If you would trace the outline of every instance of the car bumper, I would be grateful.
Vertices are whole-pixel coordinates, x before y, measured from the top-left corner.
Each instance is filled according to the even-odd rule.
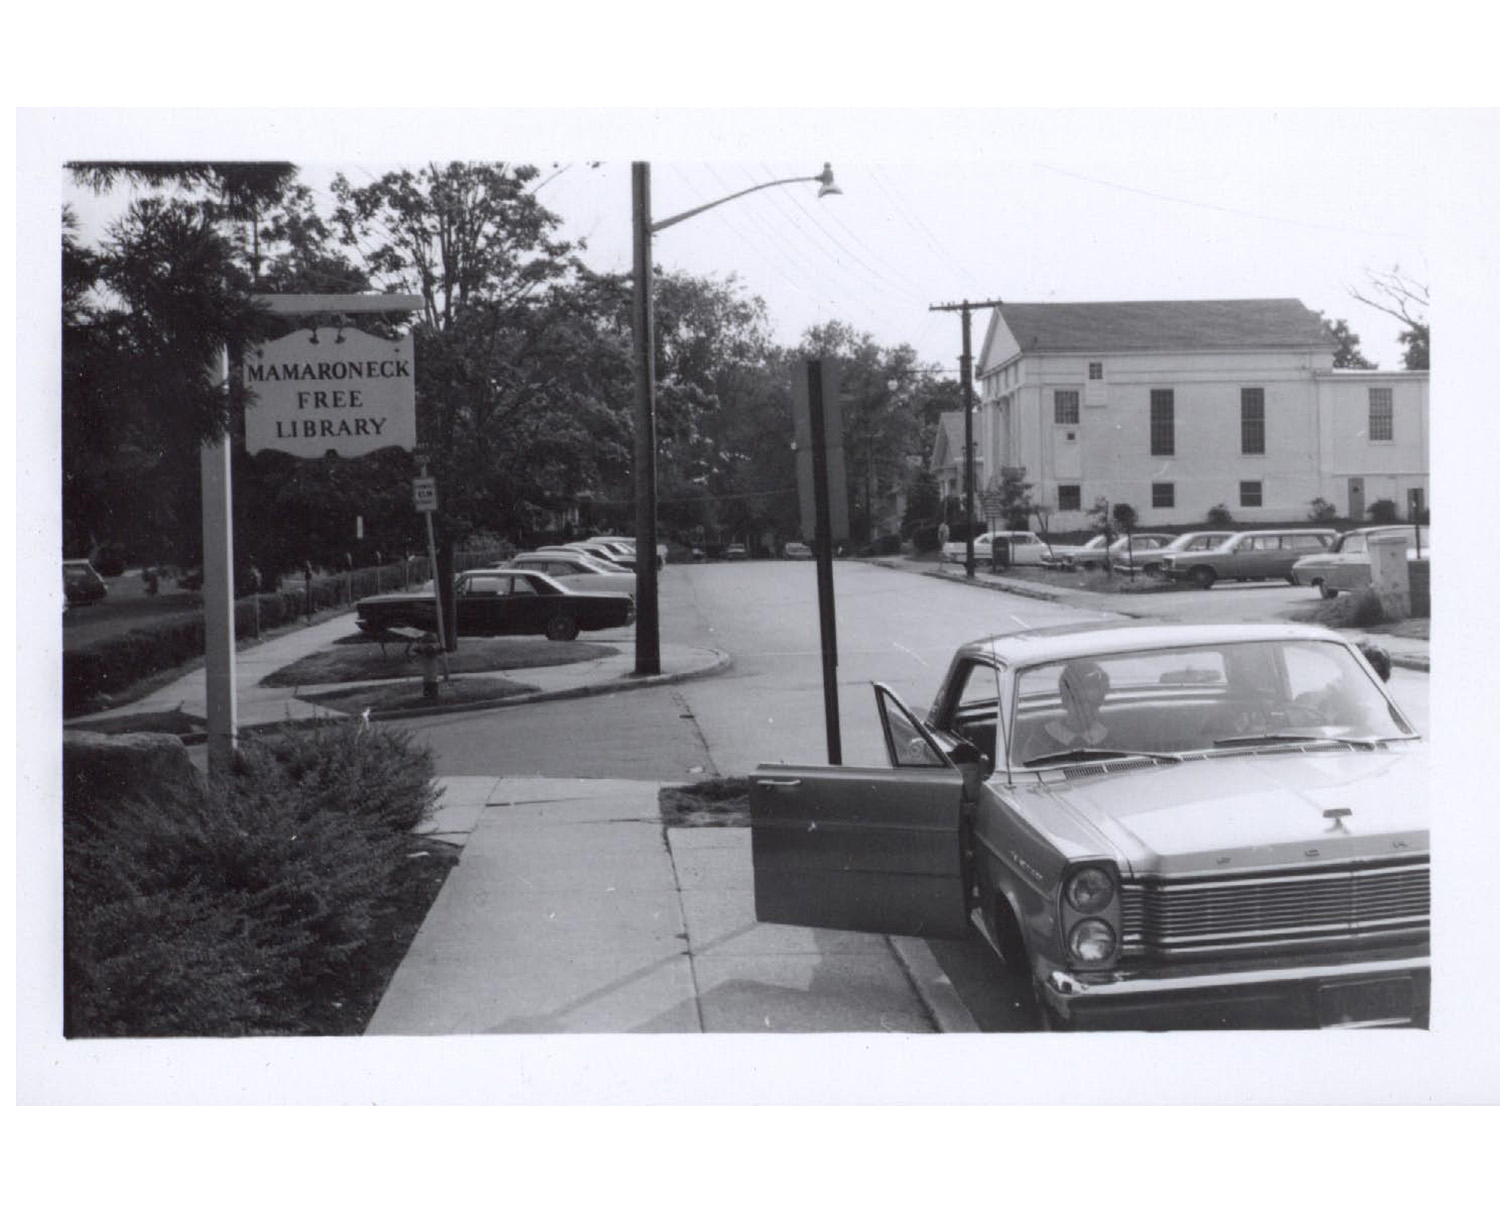
[[[1140,974],[1115,977],[1049,971],[1039,985],[1039,995],[1059,1025],[1079,1029],[1280,1028],[1427,1026],[1430,1006],[1430,963],[1426,954],[1400,953],[1375,959],[1269,967],[1231,973]]]

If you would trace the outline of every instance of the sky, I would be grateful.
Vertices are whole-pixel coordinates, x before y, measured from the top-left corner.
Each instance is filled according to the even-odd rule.
[[[812,325],[839,320],[887,345],[911,344],[923,361],[956,374],[961,347],[960,317],[931,305],[997,299],[1020,302],[1293,297],[1352,326],[1367,356],[1386,369],[1400,368],[1399,321],[1353,298],[1372,272],[1393,269],[1434,289],[1445,240],[1440,157],[1496,150],[1494,114],[1356,110],[1262,110],[731,111],[679,112],[672,123],[632,121],[632,111],[537,111],[446,122],[362,112],[341,119],[334,141],[323,127],[219,117],[203,130],[173,131],[185,153],[206,134],[235,157],[291,159],[322,198],[335,170],[360,185],[387,169],[453,157],[522,160],[544,169],[537,197],[560,217],[564,235],[585,241],[594,268],[628,273],[631,265],[631,158],[651,158],[652,212],[657,221],[766,182],[815,175],[830,163],[841,193],[820,199],[814,182],[757,190],[655,235],[658,266],[737,281],[765,301],[776,338],[791,345]],[[143,131],[103,116],[82,133],[90,156],[129,155]],[[96,232],[124,197],[96,199],[62,182],[62,192]],[[988,315],[978,313],[973,336],[976,361]]]

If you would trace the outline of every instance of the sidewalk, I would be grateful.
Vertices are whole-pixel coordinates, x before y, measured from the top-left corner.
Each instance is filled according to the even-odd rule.
[[[657,806],[659,783],[631,781],[469,777],[444,779],[442,805],[427,833],[464,848],[367,1028],[367,1036],[509,1033],[897,1032],[976,1031],[976,1026],[922,940],[762,924],[755,922],[749,830],[713,827],[663,829]]]
[[[240,649],[236,656],[236,694],[238,726],[241,734],[300,720],[336,718],[345,715],[302,698],[325,692],[349,689],[353,684],[270,687],[261,685],[262,678],[308,655],[322,651],[355,631],[354,615],[347,611],[307,626],[287,630],[260,643]],[[718,672],[729,665],[729,656],[717,650],[665,644],[661,646],[661,675],[635,678],[633,643],[612,638],[598,642],[617,649],[615,653],[588,661],[552,666],[525,667],[517,673],[538,690],[494,701],[415,710],[391,716],[479,710],[492,705],[525,703],[675,682]],[[67,719],[64,729],[87,729],[92,722],[181,709],[185,714],[206,719],[206,675],[201,667],[132,702],[105,711]],[[192,744],[203,739],[189,735],[184,741]],[[538,639],[539,649],[551,642]]]
[[[1102,593],[1067,587],[1054,588],[1025,579],[994,573],[982,565],[976,565],[974,584],[987,589],[1061,604],[1079,609],[1115,614],[1136,619],[1155,619],[1157,614],[1141,611],[1146,597]],[[1343,634],[1357,642],[1367,640],[1385,649],[1390,654],[1393,666],[1430,673],[1430,641],[1426,639],[1343,629]],[[938,578],[966,581],[963,565],[916,560],[905,557],[877,558],[874,563]]]

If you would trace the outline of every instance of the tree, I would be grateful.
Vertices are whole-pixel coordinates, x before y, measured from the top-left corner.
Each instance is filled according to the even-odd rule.
[[[63,505],[66,542],[75,552],[107,537],[123,543],[135,556],[156,562],[191,559],[198,549],[200,447],[228,433],[240,398],[232,379],[229,391],[214,382],[213,367],[224,348],[267,332],[267,320],[251,299],[251,281],[219,223],[225,209],[216,201],[146,197],[133,203],[96,251],[82,248],[69,214],[63,216]]]
[[[1008,530],[1026,530],[1034,507],[1030,494],[1034,484],[1024,480],[1025,469],[1014,466],[1001,467],[998,483],[994,485],[999,492],[1001,515]]]
[[[1340,318],[1330,322],[1325,320],[1324,325],[1328,336],[1339,345],[1333,357],[1333,366],[1337,369],[1359,369],[1370,370],[1377,369],[1377,364],[1367,359],[1360,351],[1360,338],[1350,330],[1346,321]]]
[[[914,349],[906,344],[890,348],[882,347],[869,335],[837,321],[807,330],[795,355],[800,358],[837,358],[840,362],[843,430],[852,538],[867,543],[873,537],[876,504],[888,491],[903,484],[910,469],[922,454],[924,384],[932,369],[919,365]]]
[[[1430,370],[1430,332],[1427,316],[1430,300],[1428,287],[1404,274],[1398,265],[1387,271],[1366,271],[1367,285],[1364,291],[1351,290],[1352,297],[1401,321],[1406,327],[1397,338],[1404,348],[1403,365],[1407,370]]]
[[[624,467],[629,457],[629,349],[596,323],[618,303],[620,279],[595,277],[579,262],[573,245],[552,235],[561,221],[534,196],[539,170],[529,165],[452,163],[391,172],[358,189],[342,176],[334,178],[335,225],[347,247],[359,249],[370,275],[422,296],[423,310],[413,327],[417,366],[418,438],[444,491],[445,509],[435,517],[440,541],[437,583],[446,620],[454,622],[451,594],[454,541],[480,527],[512,535],[529,526],[536,511],[574,503],[580,490],[593,487],[603,469]]]
[[[918,527],[935,525],[940,517],[942,506],[940,490],[935,476],[930,469],[922,468],[914,473],[908,485],[906,509],[902,521],[902,532],[908,536]]]

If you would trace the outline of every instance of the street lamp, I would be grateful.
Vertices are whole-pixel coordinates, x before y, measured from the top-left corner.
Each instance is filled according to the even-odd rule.
[[[828,162],[819,175],[780,179],[755,185],[653,223],[651,217],[650,163],[632,163],[632,197],[634,272],[633,324],[635,344],[636,411],[635,424],[634,479],[637,597],[635,674],[642,677],[661,673],[656,552],[656,449],[652,234],[749,193],[777,186],[808,182],[819,183],[818,198],[841,193]]]

